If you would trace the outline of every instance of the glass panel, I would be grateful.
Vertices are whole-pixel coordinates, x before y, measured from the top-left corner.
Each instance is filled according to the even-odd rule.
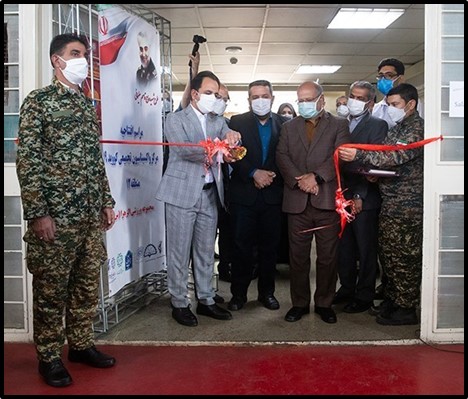
[[[464,13],[442,13],[442,35],[464,35]]]
[[[16,161],[17,144],[12,140],[8,140],[10,141],[4,141],[4,163],[15,163]]]
[[[4,276],[23,276],[22,263],[22,259],[23,257],[21,252],[4,252]]]
[[[439,263],[440,267],[439,274],[444,275],[460,275],[464,276],[464,252],[440,252],[439,259]]]
[[[4,137],[7,138],[14,138],[18,137],[19,117],[19,115],[4,115]]]
[[[443,62],[442,67],[442,80],[441,84],[443,85],[447,85],[448,86],[450,81],[464,81],[464,64],[444,64]]]
[[[441,161],[451,162],[460,161],[464,161],[464,139],[455,139],[447,138],[441,141]]]
[[[464,4],[442,4],[442,9],[445,10],[464,10]]]
[[[4,304],[4,328],[21,329],[25,329],[24,310],[24,306],[21,304]]]
[[[8,225],[9,224],[16,224],[21,225],[22,221],[21,212],[21,206],[20,197],[6,196],[8,197],[4,197],[4,224]]]
[[[437,328],[464,328],[464,278],[451,278],[441,277],[439,280],[439,291],[437,301],[438,315]]]
[[[464,249],[464,195],[441,195],[440,212],[440,249]]]
[[[458,61],[464,61],[464,38],[442,38],[442,60],[447,61],[445,60]]]
[[[19,41],[18,28],[18,22],[19,20],[18,15],[4,15],[4,62],[14,63],[18,63],[19,59],[18,52],[19,52],[18,39]]]
[[[19,66],[4,66],[4,88],[18,88],[19,86]]]
[[[4,90],[4,113],[18,113],[19,111],[19,90],[15,89],[16,90]]]
[[[5,227],[4,225],[4,250],[21,250],[22,241],[21,228],[19,227]]]
[[[23,282],[22,278],[4,278],[4,301],[6,302],[10,301],[21,302],[23,301]]]
[[[4,4],[4,12],[17,12],[19,8],[18,9],[18,4]]]
[[[445,87],[441,89],[441,110],[444,111],[449,111],[449,100],[450,92],[448,87]]]
[[[441,124],[442,132],[441,130],[442,135],[446,136],[450,135],[451,136],[464,136],[464,118],[457,118],[451,117],[447,114],[442,114],[441,119]]]

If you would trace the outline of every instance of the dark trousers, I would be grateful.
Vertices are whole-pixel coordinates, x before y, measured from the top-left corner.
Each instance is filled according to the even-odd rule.
[[[220,208],[218,214],[218,237],[219,259],[218,270],[220,274],[226,274],[230,273],[230,264],[232,263],[234,248],[234,243],[230,219],[230,215],[226,209]]]
[[[322,210],[315,208],[308,203],[306,209],[301,214],[288,214],[289,243],[290,247],[290,283],[292,306],[309,307],[311,302],[310,276],[311,262],[311,249],[312,241],[315,235],[317,256],[315,263],[316,267],[316,289],[314,295],[314,302],[317,307],[330,307],[336,290],[338,254],[339,214],[333,210]],[[325,227],[315,231],[304,233],[299,232],[316,227]]]
[[[277,258],[277,253],[281,235],[281,205],[270,205],[265,203],[262,195],[258,195],[255,203],[251,206],[247,206],[231,203],[230,207],[234,241],[233,263],[231,273],[231,293],[235,296],[246,298],[249,285],[252,278],[254,263],[253,249],[256,244],[258,251],[258,292],[259,296],[273,295],[275,288],[275,274]]]
[[[341,294],[352,297],[361,302],[370,302],[374,300],[375,290],[376,274],[378,267],[377,255],[378,251],[378,209],[361,211],[352,222],[347,224],[339,243],[339,256],[338,273],[341,286],[339,290]]]

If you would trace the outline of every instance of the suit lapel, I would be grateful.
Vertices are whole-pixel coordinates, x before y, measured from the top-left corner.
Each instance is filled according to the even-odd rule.
[[[298,127],[299,135],[300,140],[304,147],[306,151],[308,150],[309,146],[306,130],[305,126],[306,122],[305,119],[301,118],[302,119],[302,123],[297,123]]]
[[[193,143],[197,143],[201,141],[206,139],[205,138],[201,124],[200,120],[199,120],[197,115],[191,106],[187,106],[183,111],[187,117],[192,126],[193,132],[192,130]]]
[[[351,134],[351,136],[355,136],[357,135],[364,129],[367,122],[370,117],[370,115],[368,112],[363,118],[356,126],[354,130]]]
[[[321,119],[316,127],[315,133],[309,146],[308,153],[309,151],[310,153],[320,140],[321,137],[327,129],[329,122],[328,115],[324,112],[322,116],[321,115]],[[305,139],[307,143],[307,138],[305,138]]]

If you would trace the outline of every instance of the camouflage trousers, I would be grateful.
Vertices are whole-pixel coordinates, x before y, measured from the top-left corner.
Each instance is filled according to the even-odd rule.
[[[420,289],[422,274],[422,252],[423,230],[422,220],[412,219],[406,219],[383,214],[379,215],[379,260],[388,279],[384,295],[398,305],[405,308],[410,308],[418,306],[420,302]]]
[[[34,339],[38,359],[47,362],[60,358],[66,337],[68,341],[69,346],[75,349],[86,349],[94,344],[93,320],[97,309],[100,268],[107,258],[103,242],[103,234],[98,223],[84,223],[66,227],[57,226],[56,240],[52,243],[47,243],[38,239],[29,228],[26,233],[24,239],[28,244],[26,257],[28,269],[33,276],[33,315]]]

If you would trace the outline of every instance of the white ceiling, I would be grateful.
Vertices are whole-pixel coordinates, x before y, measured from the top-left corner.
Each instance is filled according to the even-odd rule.
[[[267,79],[276,87],[284,86],[295,87],[302,82],[319,78],[321,84],[326,86],[347,85],[361,79],[375,82],[376,67],[382,58],[393,57],[402,61],[407,68],[424,60],[424,4],[266,4],[221,4],[217,5],[199,4],[152,4],[144,6],[171,22],[171,30],[173,86],[184,86],[188,79],[188,56],[193,47],[193,35],[201,35],[208,41],[200,46],[201,61],[200,70],[211,70],[229,87],[246,85],[255,79]],[[341,7],[392,8],[403,8],[406,12],[386,29],[336,30],[327,30],[328,25]],[[300,64],[314,64],[343,65],[335,74],[306,75],[294,73]],[[229,54],[224,50],[228,46],[241,46],[244,50],[238,54]],[[234,56],[239,60],[234,66],[229,61]]]

